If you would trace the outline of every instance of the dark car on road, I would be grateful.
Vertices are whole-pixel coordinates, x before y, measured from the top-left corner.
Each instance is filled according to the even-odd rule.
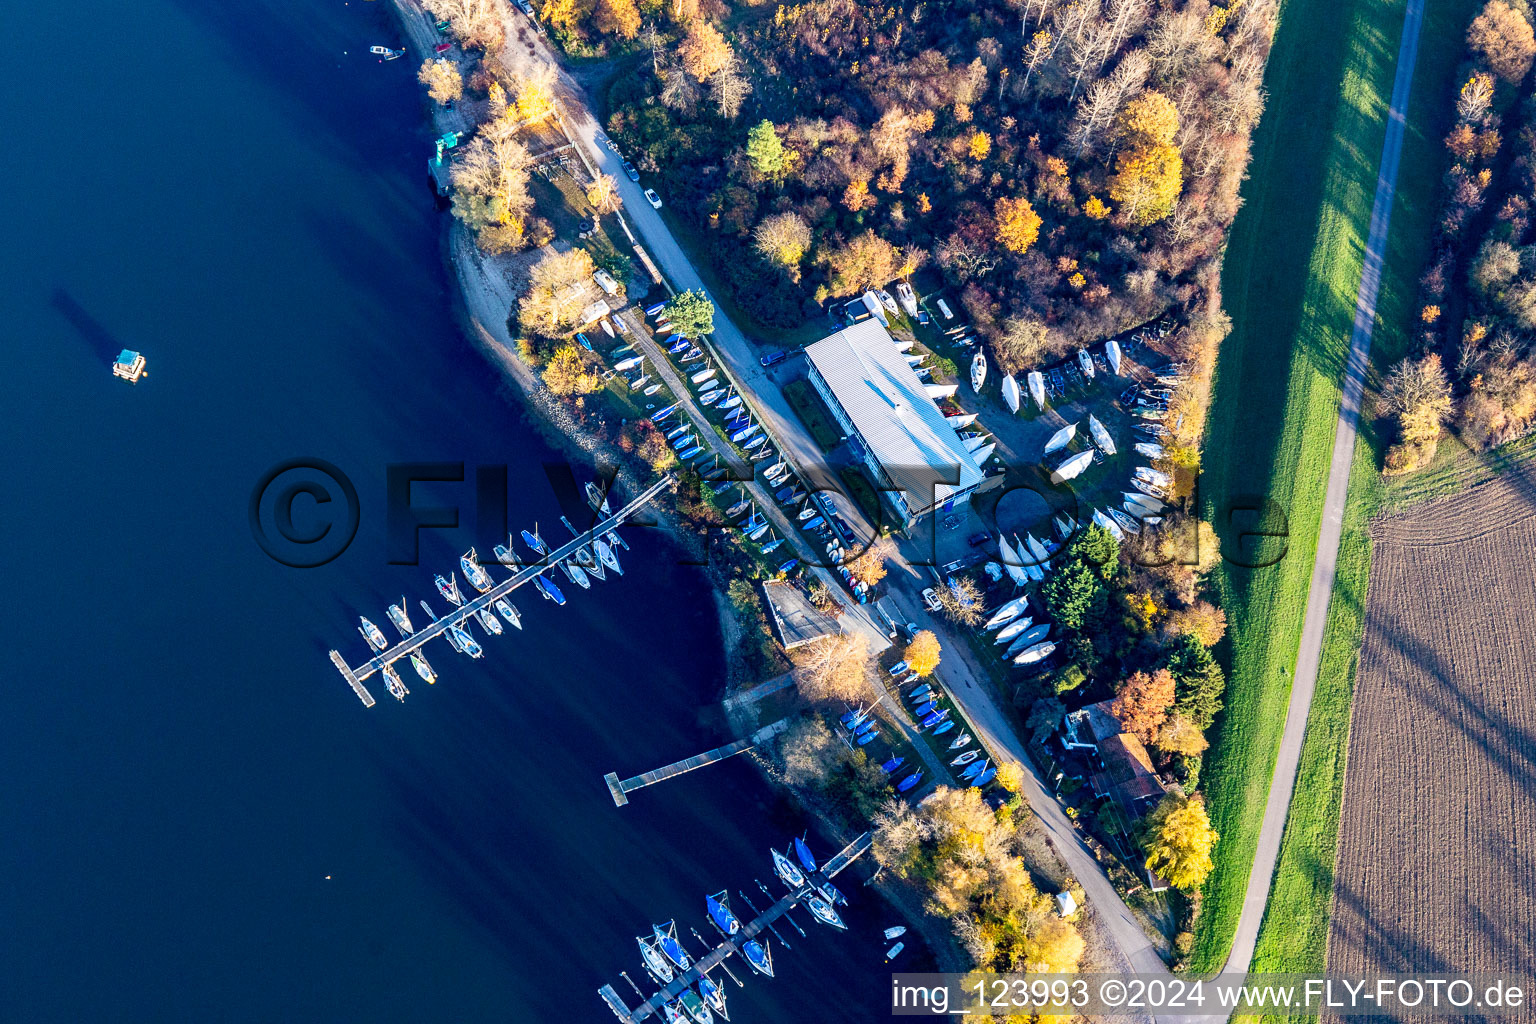
[[[776,350],[761,357],[760,362],[763,367],[772,367],[784,361],[789,357],[789,353],[784,350]]]
[[[639,182],[639,172],[630,161],[626,160],[623,163],[624,171],[631,181],[635,182]]]
[[[991,534],[985,531],[981,531],[973,535],[968,538],[968,544],[973,547],[976,547],[986,543],[991,540]]]

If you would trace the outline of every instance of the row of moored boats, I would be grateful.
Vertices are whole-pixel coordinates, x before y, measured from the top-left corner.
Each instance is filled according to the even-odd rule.
[[[439,593],[454,609],[443,632],[452,649],[475,659],[483,657],[482,647],[467,625],[475,620],[488,635],[503,635],[505,624],[521,630],[521,612],[503,596],[485,601],[484,597],[498,585],[481,563],[473,547],[459,558],[460,572],[480,596],[467,602],[455,574],[437,574],[433,579]],[[552,574],[557,569],[569,583],[589,590],[593,580],[605,580],[608,572],[624,574],[616,551],[629,548],[615,530],[609,530],[535,574],[533,582],[540,595],[562,607],[567,599]],[[403,596],[398,603],[389,605],[385,614],[404,640],[409,641],[417,632],[408,613],[406,600]],[[383,631],[367,617],[361,616],[359,630],[374,652],[384,653],[390,645]],[[403,702],[409,691],[394,664],[385,663],[380,670],[391,694]],[[512,549],[513,539],[510,535],[507,543],[495,546],[494,553],[497,563],[517,571],[526,567],[522,558]],[[536,564],[549,560],[553,550],[538,533],[537,524],[534,531],[521,530],[522,541],[541,559]],[[438,676],[418,646],[407,654],[418,676],[431,685]],[[587,484],[587,495],[595,510],[609,513],[607,497],[594,483]],[[441,620],[425,599],[419,605],[433,623]],[[583,536],[564,516],[561,520],[576,538]]]
[[[648,974],[665,990],[692,972],[687,984],[660,1005],[667,1024],[712,1024],[715,1013],[728,1020],[724,991],[681,945],[675,920],[653,925],[650,934],[636,937],[642,962]],[[846,898],[824,875],[804,839],[796,837],[787,852],[770,849],[776,875],[820,922],[843,931],[847,928],[836,908],[847,903]],[[775,973],[768,939],[758,937],[763,929],[745,926],[731,908],[728,894],[725,890],[705,897],[708,918],[723,940],[732,944],[755,973],[772,978]],[[904,926],[885,930],[888,939],[905,933]],[[895,956],[902,949],[899,943],[888,955]],[[708,948],[708,944],[694,930],[693,935]]]

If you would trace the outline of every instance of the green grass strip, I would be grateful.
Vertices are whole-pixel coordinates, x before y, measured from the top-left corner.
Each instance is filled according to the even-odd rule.
[[[1387,506],[1457,489],[1479,460],[1451,442],[1431,469],[1403,480],[1385,482],[1378,472],[1386,439],[1365,419],[1354,456],[1337,572],[1324,639],[1322,660],[1286,830],[1252,966],[1253,971],[1316,972],[1324,971],[1352,697],[1371,563],[1370,520]],[[1478,6],[1477,0],[1457,0],[1427,6],[1407,118],[1407,129],[1373,338],[1372,367],[1378,376],[1405,354],[1417,310],[1417,278],[1426,261],[1440,202],[1440,179],[1445,163],[1441,141],[1453,119],[1454,77],[1462,53],[1464,28]]]
[[[1234,538],[1244,525],[1227,511],[1247,495],[1264,495],[1284,513],[1288,537],[1247,551],[1249,562],[1279,560],[1264,568],[1245,569],[1226,562],[1213,578],[1232,625],[1226,651],[1230,674],[1226,703],[1203,779],[1214,825],[1221,834],[1190,961],[1193,970],[1217,970],[1225,960],[1239,916],[1281,736],[1313,562],[1339,401],[1339,384],[1351,328],[1403,17],[1403,5],[1385,0],[1291,0],[1284,7],[1266,77],[1270,107],[1256,134],[1254,164],[1224,266],[1223,295],[1235,327],[1219,358],[1206,446],[1204,500],[1231,556],[1241,554]]]

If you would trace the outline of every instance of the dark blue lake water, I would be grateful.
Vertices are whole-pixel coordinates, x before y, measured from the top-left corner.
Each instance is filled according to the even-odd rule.
[[[0,681],[0,1018],[9,1021],[599,1021],[611,1019],[594,990],[638,965],[633,935],[672,916],[704,929],[704,893],[770,879],[766,848],[806,826],[742,760],[684,777],[615,810],[600,777],[651,768],[726,738],[714,711],[723,674],[718,627],[703,577],[656,536],[633,539],[625,576],[561,608],[522,595],[525,631],[485,641],[489,656],[475,664],[435,642],[436,687],[417,682],[403,707],[372,682],[380,705],[365,710],[325,658],[333,645],[360,661],[359,612],[387,627],[384,606],[404,593],[413,612],[472,539],[472,487],[437,485],[422,494],[466,509],[464,531],[424,533],[420,567],[385,564],[384,466],[421,459],[510,466],[512,522],[564,534],[542,464],[552,458],[493,369],[457,332],[423,160],[429,135],[409,60],[380,65],[365,48],[397,37],[384,3],[240,4],[79,0],[10,18],[11,57],[0,72],[4,338],[0,385],[5,653]],[[818,930],[776,954],[779,978],[730,989],[734,1022],[883,1020],[886,980],[877,927],[895,922],[854,881],[851,935]],[[293,570],[268,559],[251,539],[246,505],[255,481],[274,463],[305,454],[326,458],[348,472],[362,497],[361,530],[348,552],[322,569]],[[151,376],[135,387],[109,376],[106,363],[124,346],[146,352]]]

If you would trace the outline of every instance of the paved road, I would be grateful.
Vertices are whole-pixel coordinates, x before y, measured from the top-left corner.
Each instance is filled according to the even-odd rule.
[[[945,655],[937,674],[972,725],[979,741],[995,754],[1004,754],[1026,766],[1023,794],[1071,875],[1083,886],[1088,905],[1092,907],[1124,962],[1123,967],[1141,973],[1169,976],[1168,969],[1082,839],[1054,795],[1054,789],[1034,765],[981,670],[973,664],[967,644],[943,622],[917,610],[922,607],[916,590],[925,584],[922,579],[888,579],[892,593],[887,596],[912,621],[920,621],[939,635]]]
[[[1405,129],[1405,120],[1424,9],[1424,0],[1408,1],[1359,289],[1321,526],[1289,708],[1248,886],[1226,969],[1229,973],[1247,971],[1253,955],[1278,856],[1294,785],[1309,711],[1315,689],[1338,552],[1386,244]]]

